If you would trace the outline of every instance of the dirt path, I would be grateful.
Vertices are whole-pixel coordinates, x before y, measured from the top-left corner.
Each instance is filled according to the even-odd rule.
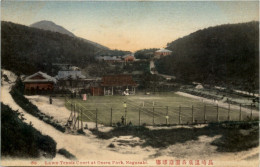
[[[66,124],[68,119],[70,115],[70,111],[66,109],[64,102],[61,100],[57,100],[59,99],[51,98],[53,99],[53,103],[51,104],[49,104],[49,97],[45,96],[33,95],[35,96],[24,96],[31,102],[38,107],[39,110],[45,114],[53,117],[60,122],[61,122],[62,125],[64,125]]]

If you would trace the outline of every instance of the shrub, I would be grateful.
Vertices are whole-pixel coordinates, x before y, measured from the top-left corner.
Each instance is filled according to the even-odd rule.
[[[115,148],[115,145],[112,143],[111,142],[108,146],[108,147],[113,148]]]
[[[14,111],[8,106],[1,103],[1,108],[2,124],[1,129],[2,133],[1,140],[2,138],[1,145],[1,151],[2,155],[5,155],[15,157],[39,157],[40,155],[40,150],[45,152],[48,156],[48,157],[52,158],[56,156],[56,143],[51,137],[43,135],[32,126],[32,124],[27,124],[22,121],[20,117],[22,117],[20,113],[18,111]]]
[[[77,131],[80,135],[81,134],[85,135],[85,133],[82,129],[78,129]]]

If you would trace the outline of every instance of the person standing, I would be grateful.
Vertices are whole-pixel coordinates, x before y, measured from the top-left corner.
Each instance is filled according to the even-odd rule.
[[[124,121],[125,119],[122,115],[121,120],[121,124],[124,125]]]
[[[49,99],[49,103],[52,104],[52,96],[50,96]]]

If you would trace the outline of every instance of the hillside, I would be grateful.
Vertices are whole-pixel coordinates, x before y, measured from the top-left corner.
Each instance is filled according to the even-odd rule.
[[[32,157],[40,157],[42,153],[40,152],[45,152],[48,158],[54,158],[56,155],[56,146],[57,144],[50,136],[44,135],[39,131],[34,128],[32,124],[28,124],[23,122],[24,119],[22,114],[17,111],[12,110],[10,107],[2,103],[1,104],[1,114],[2,120],[1,125],[1,152],[2,156],[21,157],[27,158]]]
[[[47,30],[55,32],[58,32],[62,34],[66,34],[73,37],[75,36],[74,34],[67,30],[63,27],[56,24],[54,22],[43,20],[44,21],[40,21],[32,24],[29,26],[35,28],[46,30]]]
[[[48,73],[52,75],[52,67],[52,63],[69,63],[83,68],[95,62],[94,56],[102,54],[104,55],[114,53],[114,54],[124,52],[126,51],[109,50],[100,48],[93,44],[85,42],[81,39],[64,34],[39,29],[17,24],[2,21],[1,23],[2,34],[1,38],[2,44],[2,48],[1,52],[2,58],[2,68],[13,71],[17,74],[30,74],[40,70]]]
[[[95,42],[82,38],[75,36],[74,34],[63,27],[54,23],[54,22],[49,21],[45,20],[41,21],[31,24],[30,27],[36,28],[44,30],[52,31],[53,32],[57,32],[59,33],[68,35],[80,39],[85,42],[93,45],[98,48],[106,50],[108,50],[110,49],[106,47]]]
[[[229,86],[234,86],[238,88],[250,91],[253,90],[258,89],[259,45],[259,22],[247,22],[249,23],[232,24],[222,25],[197,31],[189,35],[174,41],[168,44],[167,48],[173,51],[172,55],[163,58],[156,62],[158,71],[165,74],[174,75],[179,79],[190,82],[191,81],[195,81],[214,85]]]

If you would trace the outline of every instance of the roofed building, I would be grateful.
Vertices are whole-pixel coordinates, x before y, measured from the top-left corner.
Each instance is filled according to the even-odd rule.
[[[57,81],[58,79],[58,85],[63,87],[64,89],[64,87],[69,88],[75,88],[84,87],[84,80],[87,78],[83,75],[82,75],[81,71],[77,70],[65,70],[63,71],[59,71],[57,76],[56,77]]]
[[[135,60],[135,56],[134,58],[133,54],[128,54],[122,57],[124,61],[124,62],[128,62],[133,61]]]
[[[33,93],[37,93],[41,91],[52,91],[54,87],[54,84],[57,82],[55,78],[48,75],[47,74],[40,71],[36,73],[27,77],[23,80],[24,85],[25,83],[25,91],[27,92],[29,91]]]
[[[103,87],[104,95],[112,95],[116,94],[125,95],[134,95],[135,93],[135,89],[137,85],[135,81],[133,79],[131,75],[126,75],[120,74],[122,75],[108,75],[103,77],[101,81],[101,86]]]
[[[122,59],[115,56],[105,56],[103,57],[99,56],[95,58],[97,59],[96,60],[100,61],[104,61],[109,63],[122,62]]]
[[[160,49],[156,51],[155,52],[154,54],[156,55],[153,57],[158,59],[164,56],[166,56],[171,55],[172,51],[162,48],[163,49]]]

